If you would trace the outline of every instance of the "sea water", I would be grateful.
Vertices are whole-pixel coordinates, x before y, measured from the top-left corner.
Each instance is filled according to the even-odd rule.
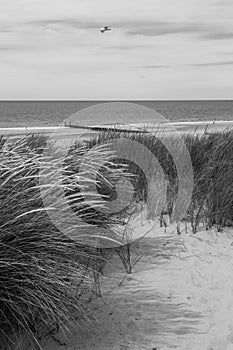
[[[75,113],[85,108],[101,103],[106,103],[112,101],[0,101],[0,128],[9,127],[44,126],[54,126],[58,125]],[[213,101],[126,101],[145,106],[150,108],[161,114],[165,118],[170,122],[179,121],[216,120],[233,120],[233,100],[215,100]],[[88,122],[89,125],[101,125],[108,124],[108,115],[105,114],[96,116],[95,113],[91,113]],[[140,123],[147,122],[141,113],[135,113],[133,123]],[[80,124],[85,124],[85,121],[80,120]]]

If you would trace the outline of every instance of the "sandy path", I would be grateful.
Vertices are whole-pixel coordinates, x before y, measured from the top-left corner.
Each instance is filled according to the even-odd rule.
[[[47,349],[52,350],[58,349],[65,350],[147,350],[158,349],[233,350],[233,246],[231,246],[233,235],[222,233],[217,236],[215,232],[204,231],[192,236],[188,234],[176,235],[172,227],[166,235],[159,228],[150,233],[150,237],[144,238],[140,244],[134,246],[135,254],[144,254],[141,260],[135,267],[134,273],[126,278],[119,288],[119,283],[124,275],[117,257],[108,268],[102,282],[103,294],[103,300],[99,299],[94,301],[91,305],[91,309],[98,322],[92,321],[86,330],[75,329],[73,334],[68,337],[64,346],[60,346],[54,342],[49,345]]]

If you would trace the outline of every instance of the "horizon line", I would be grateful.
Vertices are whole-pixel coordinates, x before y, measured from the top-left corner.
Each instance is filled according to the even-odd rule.
[[[186,101],[188,102],[195,101],[199,102],[200,101],[233,101],[233,97],[231,98],[217,98],[197,99],[146,99],[88,99],[76,99],[78,100],[72,99],[0,99],[0,102],[135,102],[182,102]]]

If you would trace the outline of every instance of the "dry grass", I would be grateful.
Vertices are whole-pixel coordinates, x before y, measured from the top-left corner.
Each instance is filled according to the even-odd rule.
[[[193,169],[194,185],[191,202],[185,220],[191,221],[192,231],[196,232],[200,223],[204,223],[207,229],[215,224],[220,232],[224,226],[233,224],[233,188],[232,184],[233,170],[233,133],[230,129],[210,134],[197,135],[191,134],[183,136],[183,140],[190,155]],[[139,134],[127,132],[118,132],[111,131],[104,132],[92,139],[90,146],[102,143],[115,138],[126,138],[137,142],[143,145],[154,154],[163,170],[167,188],[166,195],[166,204],[163,211],[171,216],[177,196],[179,183],[177,171],[175,163],[169,151],[159,139],[155,133],[155,136],[143,132]],[[135,175],[134,184],[137,200],[142,200],[149,203],[151,218],[155,212],[159,204],[155,199],[158,189],[152,185],[153,178],[157,175],[151,170],[148,184],[141,169],[135,163],[128,162],[129,172]],[[172,147],[180,146],[179,142],[175,142],[174,136],[170,136],[169,143]],[[143,158],[143,154],[136,155]],[[125,160],[126,165],[128,160]]]
[[[98,240],[104,235],[111,240],[122,241],[121,232],[128,232],[126,227],[117,233],[112,227],[127,224],[127,220],[141,202],[146,202],[149,217],[155,219],[161,204],[156,198],[163,198],[157,193],[162,187],[154,184],[159,174],[148,168],[149,182],[145,181],[145,176],[139,166],[145,154],[137,154],[134,162],[130,162],[114,153],[107,143],[114,138],[127,138],[142,144],[155,155],[164,173],[163,184],[166,189],[163,211],[170,215],[177,195],[178,179],[175,163],[165,146],[156,137],[145,133],[137,134],[110,131],[92,139],[89,145],[74,144],[64,161],[59,151],[51,144],[47,150],[46,156],[41,157],[48,139],[34,135],[10,143],[1,137],[0,141],[0,332],[0,348],[24,348],[23,341],[26,339],[39,348],[42,339],[54,329],[68,326],[66,320],[72,321],[77,314],[81,317],[85,317],[85,308],[84,295],[92,294],[93,290],[99,295],[99,275],[112,252],[105,249],[93,247],[93,241]],[[191,221],[193,234],[201,223],[205,223],[207,229],[215,224],[220,232],[225,225],[233,225],[233,188],[232,184],[233,170],[233,134],[230,130],[210,135],[195,136],[186,134],[183,139],[190,154],[194,176],[194,188],[191,202],[185,219]],[[110,202],[117,198],[117,182],[123,179],[124,195],[120,200],[128,202],[128,185],[134,188],[132,201],[121,210],[114,212],[104,210],[103,199]],[[132,264],[129,237],[122,252],[127,270]]]
[[[83,233],[82,228],[69,222],[69,234],[60,231],[47,214],[50,210],[56,213],[56,223],[66,226],[67,207],[73,206],[74,217],[81,218],[80,222],[87,222],[90,215],[88,207],[82,204],[81,187],[88,184],[89,177],[83,169],[81,179],[77,177],[76,170],[72,165],[80,163],[83,153],[83,149],[78,149],[67,156],[68,162],[62,169],[63,176],[61,177],[57,165],[61,161],[58,154],[54,157],[55,150],[48,151],[45,158],[41,156],[41,150],[44,146],[45,140],[39,136],[31,137],[3,145],[0,152],[0,301],[0,347],[16,349],[18,347],[23,349],[25,345],[24,341],[28,341],[36,347],[40,347],[40,341],[54,329],[67,327],[67,320],[72,321],[77,314],[81,317],[85,317],[85,304],[81,296],[92,292],[92,286],[99,282],[93,278],[93,272],[99,273],[97,267],[104,259],[100,251],[83,243],[83,236],[79,237],[79,232]],[[94,152],[86,158],[86,171],[95,171],[94,161],[101,161],[107,170],[109,151],[102,148],[96,148]],[[90,193],[88,205],[93,208],[98,207],[100,201]],[[56,198],[52,195],[59,189],[66,195],[51,203],[51,199]],[[96,213],[96,220],[92,218],[92,227],[97,227],[100,221]],[[45,186],[41,186],[41,177],[46,174]],[[51,207],[45,207],[46,198]],[[108,228],[108,223],[106,218],[104,225]],[[89,231],[84,231],[87,236]]]

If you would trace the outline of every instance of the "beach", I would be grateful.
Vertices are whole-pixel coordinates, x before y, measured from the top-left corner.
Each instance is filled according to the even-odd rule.
[[[233,0],[227,0],[136,0],[100,1],[50,0],[1,0],[0,23],[0,321],[0,350],[233,350],[233,69]]]
[[[233,126],[233,120],[212,120],[208,121],[184,121],[156,123],[152,123],[116,124],[108,124],[110,125],[102,124],[85,126],[76,124],[72,127],[63,125],[55,126],[39,126],[17,127],[0,127],[0,135],[11,137],[19,137],[35,133],[41,134],[54,137],[56,139],[69,138],[78,139],[82,134],[95,133],[96,129],[100,130],[117,129],[125,131],[134,131],[138,132],[146,130],[150,133],[156,133],[158,129],[163,133],[166,134],[177,132],[182,135],[183,134],[193,133],[198,134],[218,132],[227,129],[231,129]]]
[[[55,208],[56,222],[66,223],[66,230],[73,232],[73,238],[77,233],[77,225],[68,219],[66,203],[63,212],[63,197],[51,196],[59,180],[65,191],[77,190],[76,178],[79,161],[82,165],[82,141],[91,141],[93,149],[98,150],[94,157],[94,164],[105,164],[108,160],[109,149],[104,150],[103,145],[117,135],[125,148],[125,154],[130,156],[130,149],[124,142],[124,137],[135,143],[143,142],[166,170],[166,177],[175,188],[177,175],[172,171],[174,165],[168,157],[168,150],[159,144],[156,135],[161,134],[165,136],[165,142],[171,138],[174,149],[179,135],[188,147],[194,170],[193,191],[187,211],[176,223],[172,220],[168,210],[161,216],[155,215],[161,188],[164,190],[163,181],[151,173],[148,184],[136,182],[135,187],[142,197],[132,204],[139,213],[135,216],[126,212],[126,217],[117,214],[112,220],[95,214],[94,220],[98,220],[97,226],[94,230],[98,238],[103,234],[111,247],[99,252],[101,257],[90,254],[81,269],[81,280],[76,281],[76,276],[80,274],[80,265],[68,272],[75,276],[73,282],[69,285],[66,280],[65,271],[57,276],[57,269],[50,269],[55,282],[64,289],[63,295],[68,306],[66,311],[72,320],[67,329],[65,321],[61,328],[47,325],[48,336],[41,336],[40,345],[42,350],[166,350],[170,349],[233,350],[233,281],[232,276],[233,254],[233,234],[231,218],[232,194],[232,175],[231,158],[233,121],[188,121],[155,125],[138,123],[126,125],[117,124],[117,129],[112,125],[96,125],[85,127],[78,125],[51,127],[33,127],[1,128],[3,137],[10,141],[8,147],[13,147],[13,152],[2,152],[3,176],[6,168],[4,161],[9,159],[9,178],[2,184],[7,198],[13,198],[21,194],[25,199],[24,181],[28,189],[35,191],[34,177],[29,174],[38,162],[42,163],[41,167],[49,168],[54,179],[52,183],[40,182],[38,189],[42,192],[36,193],[35,203],[38,203],[38,195],[43,197],[43,187],[48,198],[47,203]],[[18,214],[16,220],[26,217],[20,225],[19,242],[25,250],[24,239],[35,241],[34,232],[39,233],[41,241],[49,235],[56,241],[49,252],[50,256],[47,261],[47,243],[38,250],[42,253],[41,270],[45,261],[50,267],[50,259],[56,259],[60,265],[60,242],[57,256],[53,257],[61,232],[56,233],[47,218],[42,215],[41,208],[35,209],[30,195],[23,205],[17,205]],[[48,153],[41,162],[40,153],[51,140],[63,143],[67,139],[77,144],[68,158],[74,168],[65,165],[67,174],[73,173],[66,184],[57,174],[57,169],[51,166],[56,158],[47,159]],[[80,300],[82,312],[69,313],[71,308],[76,302],[72,288],[77,288],[76,294],[84,283],[84,295],[91,296]],[[65,266],[69,270],[75,259],[79,259],[75,252],[71,254],[63,242],[66,255]],[[169,206],[173,190],[167,179],[168,192],[165,198],[165,208]],[[146,158],[143,152],[132,147],[132,154],[137,156],[139,163],[145,166],[140,160]],[[178,151],[182,161],[176,163],[177,168],[185,163],[184,151],[181,147]],[[84,247],[80,242],[77,235],[77,241],[71,241],[72,250],[77,242],[82,256]],[[89,172],[94,170],[90,155],[90,168],[85,169],[87,180]],[[101,271],[97,267],[99,257],[105,262]],[[104,219],[108,229],[102,232],[100,222]],[[35,293],[36,301],[38,291],[42,286],[39,278]],[[149,187],[148,197],[143,197],[145,185]],[[14,214],[9,223],[16,230]],[[185,186],[183,196],[188,196],[190,188]],[[94,266],[90,270],[89,259],[93,260]],[[34,248],[27,253],[34,258]],[[14,164],[22,163],[17,172]],[[91,152],[86,143],[87,157]],[[49,229],[43,230],[44,220]],[[117,241],[120,248],[110,244]],[[24,237],[26,231],[32,227],[30,233]],[[21,169],[25,169],[25,176],[21,175]],[[131,168],[136,171],[137,176],[141,176],[137,169]],[[71,192],[71,200],[77,197]],[[52,190],[50,196],[45,188]],[[70,294],[73,304],[69,306]],[[32,216],[33,220],[27,218],[28,213]],[[61,300],[56,296],[55,303]],[[82,275],[84,269],[89,273]],[[122,234],[129,231],[129,236]],[[26,160],[33,159],[31,164]],[[189,168],[187,174],[192,175]],[[87,217],[91,216],[87,209]],[[212,179],[214,186],[208,179]],[[125,193],[127,199],[127,187]],[[43,297],[47,298],[46,292]]]
[[[155,349],[159,350],[176,349],[185,350],[189,349],[200,350],[233,350],[233,283],[232,276],[233,254],[233,233],[232,229],[219,233],[214,230],[207,231],[202,229],[195,235],[182,231],[181,235],[177,236],[175,227],[171,225],[165,234],[164,228],[156,228],[152,231],[132,248],[135,254],[142,254],[142,258],[135,267],[134,272],[125,279],[123,283],[119,286],[125,275],[120,266],[120,262],[113,261],[106,269],[101,282],[103,290],[102,299],[95,300],[89,305],[93,320],[88,324],[88,328],[81,329],[77,326],[73,333],[58,337],[59,342],[66,344],[60,347],[56,341],[51,341],[46,350],[64,349],[71,350],[150,350]]]

